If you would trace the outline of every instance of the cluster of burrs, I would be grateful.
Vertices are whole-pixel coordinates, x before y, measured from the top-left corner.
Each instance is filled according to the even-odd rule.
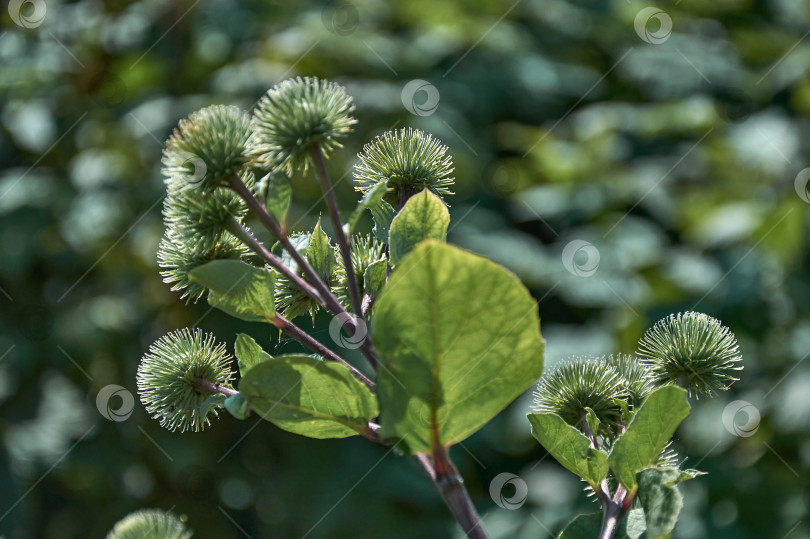
[[[234,259],[275,271],[274,299],[281,330],[294,327],[290,320],[303,315],[313,316],[324,307],[335,315],[342,309],[363,313],[363,303],[376,289],[364,279],[370,266],[386,260],[386,244],[374,235],[346,234],[338,218],[331,223],[337,242],[333,243],[319,224],[312,230],[287,233],[286,214],[290,205],[292,177],[313,168],[320,182],[324,160],[331,155],[355,124],[353,100],[341,85],[315,78],[297,78],[284,81],[269,90],[250,114],[235,106],[215,105],[204,108],[181,120],[165,144],[162,162],[167,192],[163,212],[166,229],[157,254],[162,277],[188,301],[196,301],[210,293],[207,287],[191,278],[192,271],[214,260]],[[182,330],[168,334],[153,344],[138,369],[139,394],[148,411],[164,426],[173,430],[202,430],[222,405],[222,395],[231,393],[231,360],[223,345],[198,330]],[[427,188],[439,196],[451,193],[453,166],[445,145],[421,131],[410,128],[384,133],[364,146],[354,171],[356,191],[368,198],[376,185],[385,184],[375,202],[380,211],[390,216],[409,197]],[[265,224],[279,242],[267,249],[257,240],[245,222],[251,213]],[[321,185],[329,204],[332,185]]]

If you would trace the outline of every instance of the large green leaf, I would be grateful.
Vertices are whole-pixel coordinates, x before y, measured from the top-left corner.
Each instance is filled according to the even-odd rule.
[[[653,465],[681,422],[689,415],[690,408],[686,398],[686,391],[676,386],[666,386],[657,389],[650,394],[635,414],[626,431],[615,443],[608,459],[610,467],[616,477],[629,491],[636,486],[636,473]]]
[[[434,430],[442,446],[458,443],[477,430],[537,381],[542,372],[544,342],[541,336],[536,302],[515,275],[492,261],[450,245],[428,240],[414,249],[399,265],[377,299],[372,320],[373,341],[381,359],[378,386],[381,409],[381,432],[384,437],[402,439],[401,448],[410,453],[431,451]]]
[[[409,199],[391,223],[389,234],[390,257],[392,264],[397,265],[417,244],[426,239],[445,240],[450,219],[448,209],[440,197],[426,189]]]
[[[551,413],[529,414],[528,418],[532,426],[532,434],[555,459],[566,468],[587,481],[591,486],[596,487],[606,476],[608,472],[607,455],[604,451],[592,448],[589,439],[576,428],[568,424],[558,415]]]
[[[647,538],[652,539],[667,536],[674,528],[680,511],[683,505],[682,496],[676,486],[681,476],[681,471],[674,468],[650,468],[640,471],[637,476],[638,480],[638,492],[637,496],[644,510]]]
[[[335,362],[327,362],[311,356],[294,354],[276,357],[260,363],[249,369],[239,384],[239,392],[250,402],[250,409],[282,429],[313,438],[341,438],[368,432],[368,422],[379,413],[376,399],[367,386],[355,378],[345,365]]]
[[[275,310],[273,297],[274,275],[271,271],[251,265],[241,261],[229,259],[230,260],[216,260],[194,269],[188,274],[191,280],[204,286],[209,289],[208,300],[210,305],[243,320],[269,322],[275,319]]]
[[[569,522],[565,529],[557,536],[557,539],[593,539],[599,536],[602,520],[602,512],[591,513],[579,515]]]
[[[243,377],[247,370],[261,362],[271,359],[271,356],[261,348],[251,336],[239,333],[237,337],[234,347],[238,363],[240,373]]]

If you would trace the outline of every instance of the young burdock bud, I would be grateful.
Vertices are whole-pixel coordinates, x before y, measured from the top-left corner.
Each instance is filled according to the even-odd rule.
[[[215,105],[201,109],[179,122],[177,127],[166,142],[162,157],[163,172],[169,193],[181,190],[191,189],[210,192],[217,188],[226,186],[228,177],[243,172],[248,162],[247,143],[252,131],[251,117],[236,106]]]
[[[358,290],[361,297],[369,292],[364,281],[364,276],[367,269],[376,262],[385,261],[385,245],[370,235],[362,235],[358,234],[353,236],[351,244],[351,259]],[[351,305],[348,286],[348,280],[342,259],[336,251],[337,267],[336,271],[337,281],[334,291],[341,304],[348,309]]]
[[[640,406],[646,396],[653,390],[654,386],[648,370],[637,357],[629,354],[611,354],[604,360],[618,372],[622,379],[622,382],[628,394],[628,403],[631,407],[636,408]]]
[[[337,282],[336,269],[336,255],[335,248],[331,244],[329,238],[321,228],[319,220],[312,233],[296,234],[290,237],[291,242],[295,247],[306,259],[321,279],[330,287]],[[286,276],[280,274],[276,276],[274,296],[277,310],[286,318],[291,319],[308,313],[313,318],[322,305],[295,286]],[[303,272],[288,255],[282,254],[282,261],[286,263],[303,277]]]
[[[392,191],[385,195],[384,199],[396,208],[402,206],[409,197],[427,188],[438,196],[453,194],[449,189],[454,184],[452,159],[447,153],[448,148],[431,135],[411,128],[387,132],[365,145],[359,155],[360,163],[356,165],[354,175],[357,191],[364,193],[379,183],[385,183]]]
[[[241,222],[247,212],[247,208],[243,200],[233,191],[223,188],[218,188],[210,193],[204,194],[194,190],[187,190],[171,193],[165,198],[163,211],[164,219],[167,228],[173,228],[179,235],[192,241],[201,243],[206,246],[212,246],[220,242],[223,235],[228,229],[234,219]]]
[[[216,416],[221,403],[214,404],[209,397],[218,394],[218,387],[229,389],[233,374],[230,365],[231,357],[227,353],[224,344],[217,344],[212,334],[204,334],[198,329],[183,329],[166,335],[154,343],[142,359],[137,372],[137,385],[141,400],[149,413],[165,428],[183,432],[188,430],[199,431],[210,424],[211,415]]]
[[[614,367],[602,358],[575,357],[542,378],[534,394],[535,399],[533,411],[537,413],[555,413],[569,424],[584,431],[584,427],[588,409],[592,410],[600,422],[597,434],[610,438],[615,436],[618,432],[622,409],[618,401],[628,399],[628,393],[622,378]]]
[[[115,524],[114,528],[107,534],[106,539],[190,539],[193,534],[185,525],[183,521],[172,513],[156,509],[143,509],[130,514]]]
[[[715,318],[702,313],[686,312],[664,318],[647,331],[640,341],[637,353],[649,371],[654,382],[659,385],[670,384],[677,384],[696,396],[711,396],[717,392],[726,390],[730,384],[737,380],[735,373],[743,368],[740,364],[742,359],[736,339],[732,332]]]
[[[300,77],[284,81],[270,89],[260,101],[254,111],[255,129],[250,141],[250,151],[257,161],[269,169],[280,168],[291,174],[295,171],[306,171],[308,164],[310,147],[317,144],[326,157],[335,149],[342,146],[338,141],[347,135],[356,121],[350,114],[355,109],[352,100],[343,87],[333,82],[308,77],[304,78]]]

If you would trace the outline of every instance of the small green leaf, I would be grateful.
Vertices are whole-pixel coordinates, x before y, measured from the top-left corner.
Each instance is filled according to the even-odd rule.
[[[346,366],[336,362],[327,362],[311,356],[295,354],[280,356],[260,363],[249,369],[239,384],[239,391],[250,403],[251,408],[264,419],[287,431],[313,438],[342,438],[368,432],[368,422],[378,414],[378,405],[375,397],[368,387],[353,376]]]
[[[599,432],[598,430],[601,422],[595,412],[591,408],[585,407],[586,415],[586,421],[590,430],[590,432],[595,434]]]
[[[689,480],[696,478],[700,476],[706,475],[709,473],[693,469],[688,469],[684,470],[681,470],[679,476],[675,482],[676,485],[683,482]]]
[[[271,359],[271,356],[261,348],[251,336],[239,333],[234,346],[236,356],[238,360],[240,374],[244,376],[247,370],[260,362]]]
[[[595,513],[585,514],[579,515],[569,522],[565,529],[557,536],[557,539],[592,539],[599,536],[601,528],[602,516],[600,511]]]
[[[381,436],[401,440],[399,447],[408,453],[431,452],[434,432],[445,447],[460,442],[480,428],[536,382],[542,372],[544,342],[541,336],[536,302],[515,275],[490,260],[447,244],[426,240],[401,262],[376,300],[371,327],[375,346],[385,367],[379,371],[378,388],[381,405]]]
[[[636,473],[654,464],[679,425],[689,414],[690,407],[686,399],[686,391],[676,386],[663,386],[649,394],[634,416],[626,431],[615,443],[608,459],[611,470],[624,487],[631,491],[636,485]]]
[[[223,407],[225,403],[226,398],[224,394],[217,393],[208,397],[200,404],[200,408],[199,412],[203,417],[206,416],[210,413],[215,409]]]
[[[274,171],[261,180],[266,183],[265,192],[265,204],[268,211],[275,217],[277,221],[285,225],[292,198],[292,188],[289,179],[286,174],[280,171]]]
[[[649,468],[638,472],[638,492],[637,496],[643,508],[647,530],[647,537],[651,539],[667,536],[674,528],[680,511],[683,505],[682,496],[675,485],[676,485],[681,474],[680,470],[673,468]]]
[[[370,188],[364,195],[350,216],[347,225],[345,225],[346,231],[349,236],[354,233],[358,222],[363,213],[366,209],[373,208],[381,202],[388,189],[386,182],[381,182]]]
[[[632,420],[634,413],[635,412],[630,410],[627,402],[623,399],[615,399],[615,403],[618,405],[621,410],[621,420],[623,424],[628,425]]]
[[[373,298],[377,296],[385,284],[386,284],[388,264],[386,260],[380,260],[369,265],[364,273],[363,282],[364,292]]]
[[[224,406],[233,417],[241,420],[246,419],[249,414],[249,403],[239,392],[225,399]]]
[[[225,259],[210,262],[193,270],[188,274],[191,280],[209,289],[208,300],[210,305],[242,320],[269,322],[275,319],[275,312],[273,295],[274,283],[274,275],[271,271],[248,264],[239,260]]]
[[[448,209],[440,197],[425,189],[408,200],[402,209],[391,222],[389,237],[390,258],[393,265],[398,264],[404,256],[413,250],[415,246],[425,239],[445,241],[450,218]]]
[[[532,434],[554,458],[567,469],[585,480],[592,486],[596,487],[606,476],[608,472],[607,454],[603,451],[592,448],[589,439],[573,426],[569,425],[558,415],[551,413],[529,414],[528,418],[532,426]]]
[[[378,240],[386,244],[389,244],[389,232],[392,221],[396,214],[396,213],[392,206],[383,200],[381,200],[377,205],[371,206],[371,210],[375,225],[373,229],[373,233]]]
[[[278,256],[282,263],[296,273],[300,272],[297,262],[293,259],[291,254],[287,250],[283,248],[280,242],[275,242],[270,250],[277,256]],[[305,255],[309,246],[311,238],[311,233],[303,233],[299,234],[294,234],[289,236],[289,240],[292,247],[297,251]]]
[[[328,279],[336,262],[334,250],[330,242],[329,238],[321,228],[319,219],[312,233],[309,244],[306,251],[306,259],[317,273],[328,282]]]

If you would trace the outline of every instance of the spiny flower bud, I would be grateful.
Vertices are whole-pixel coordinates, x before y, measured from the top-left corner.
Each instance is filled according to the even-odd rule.
[[[247,254],[248,248],[239,240],[228,232],[223,232],[218,240],[210,243],[188,235],[174,227],[168,227],[159,246],[157,258],[165,284],[173,284],[171,291],[182,290],[181,298],[186,298],[190,301],[197,301],[207,290],[201,285],[190,280],[188,274],[193,270],[213,260],[224,259],[238,259]]]
[[[588,408],[592,410],[600,422],[598,434],[608,437],[617,435],[622,410],[617,401],[628,399],[628,394],[621,377],[615,368],[601,358],[575,357],[542,378],[535,392],[534,411],[538,413],[555,413],[569,424],[583,430]]]
[[[268,168],[283,168],[289,175],[294,171],[306,171],[309,147],[319,144],[326,157],[336,148],[342,147],[338,140],[348,135],[356,121],[350,114],[354,109],[351,96],[346,93],[344,88],[336,83],[309,77],[299,77],[284,81],[270,89],[260,101],[254,112],[255,130],[250,142],[251,154]]]
[[[690,394],[710,396],[717,392],[726,390],[731,383],[738,379],[733,375],[744,367],[739,364],[742,359],[736,339],[732,332],[718,320],[705,314],[696,312],[687,312],[668,316],[658,322],[646,332],[639,343],[638,354],[649,371],[654,382],[660,385],[674,383],[688,390]]]
[[[361,297],[366,293],[364,279],[365,270],[372,264],[379,261],[385,260],[385,245],[370,235],[363,235],[357,234],[352,237],[351,246],[351,255],[352,265],[358,288],[359,293]],[[351,308],[351,302],[346,272],[342,257],[336,252],[337,261],[335,295],[344,307]]]
[[[170,512],[156,509],[145,509],[131,513],[115,524],[112,530],[107,534],[106,539],[190,539],[193,534],[187,528],[182,520]]]
[[[243,200],[233,191],[223,188],[217,188],[211,193],[205,194],[195,190],[188,190],[178,191],[167,196],[164,201],[163,216],[167,228],[174,228],[182,237],[210,246],[220,242],[223,234],[228,228],[230,222],[234,219],[241,221],[247,212],[247,208]]]
[[[331,245],[329,238],[321,229],[319,220],[312,233],[293,234],[290,238],[292,243],[329,287],[337,283],[335,247]],[[289,319],[308,314],[313,318],[321,307],[320,303],[313,299],[294,285],[286,276],[280,274],[276,277],[274,297],[276,304],[276,309]],[[303,270],[290,258],[286,254],[282,254],[282,262],[286,263],[301,276],[304,276]]]
[[[166,142],[163,154],[163,172],[169,192],[188,189],[199,189],[207,192],[226,185],[229,176],[243,172],[248,162],[247,143],[252,131],[251,117],[236,106],[213,105],[193,113],[186,119],[180,120],[177,127]]]
[[[427,135],[422,131],[409,128],[387,132],[365,145],[359,156],[360,163],[356,165],[354,175],[357,191],[364,193],[377,184],[385,182],[392,191],[383,198],[396,208],[409,197],[427,188],[439,196],[453,194],[449,189],[454,183],[454,179],[451,175],[454,170],[451,157],[446,154],[448,148],[431,135]]]
[[[216,343],[213,334],[204,334],[198,329],[185,329],[169,333],[154,343],[140,363],[137,374],[137,385],[141,400],[148,412],[166,428],[183,432],[188,430],[199,431],[210,424],[210,417],[218,415],[216,410],[222,404],[211,399],[211,393],[200,388],[202,382],[229,388],[233,375],[230,366],[231,356],[227,354],[224,344]]]
[[[604,360],[618,372],[629,397],[628,404],[636,409],[639,406],[654,387],[648,370],[637,357],[629,354],[611,354]]]

